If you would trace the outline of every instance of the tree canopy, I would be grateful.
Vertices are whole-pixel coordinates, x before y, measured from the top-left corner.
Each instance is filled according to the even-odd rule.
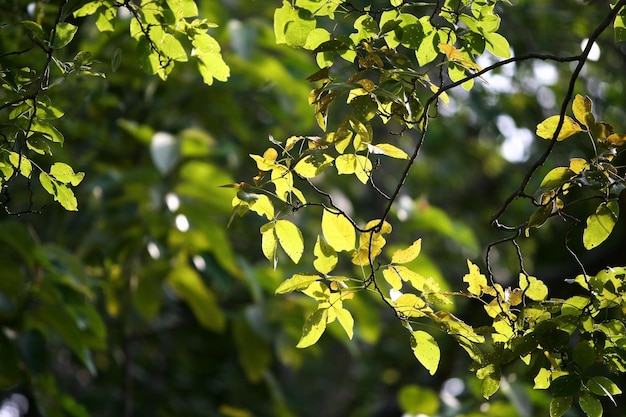
[[[439,0],[420,2],[397,0],[286,0],[282,2],[185,0],[123,1],[106,0],[10,1],[0,4],[0,265],[0,415],[65,416],[311,416],[618,416],[626,364],[624,221],[619,215],[626,183],[623,77],[626,1]]]

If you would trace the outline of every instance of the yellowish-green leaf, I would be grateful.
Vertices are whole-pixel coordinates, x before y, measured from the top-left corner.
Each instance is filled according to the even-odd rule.
[[[335,313],[339,322],[345,331],[349,339],[353,339],[353,334],[354,320],[351,314],[348,310],[344,308],[335,309]]]
[[[315,281],[308,286],[305,290],[302,290],[302,293],[322,303],[328,302],[328,300],[331,295],[330,290],[326,284],[320,281]]]
[[[275,268],[277,263],[277,256],[276,252],[278,243],[275,230],[275,222],[269,222],[262,226],[260,230],[262,234],[262,251],[264,255],[269,261],[273,263],[273,267]]]
[[[578,94],[575,98],[572,105],[573,113],[576,119],[582,124],[588,128],[592,128],[595,124],[595,118],[592,113],[592,102],[590,98],[586,96],[582,97],[584,96]]]
[[[417,239],[406,249],[400,249],[395,251],[392,256],[391,263],[396,264],[404,264],[412,261],[420,255],[421,249],[421,239]]]
[[[587,386],[591,392],[597,395],[611,397],[622,393],[621,389],[611,380],[609,378],[602,376],[593,377],[587,381]]]
[[[328,317],[328,309],[318,309],[307,318],[302,330],[302,335],[296,347],[301,348],[306,348],[316,343],[325,331]]]
[[[260,215],[266,216],[268,220],[274,219],[274,207],[270,199],[266,195],[262,194],[255,194],[256,198],[248,202],[249,209]]]
[[[540,280],[535,277],[520,273],[519,278],[520,289],[524,290],[524,294],[531,299],[537,301],[542,301],[546,299],[548,294],[548,289],[546,285]]]
[[[468,268],[470,272],[463,277],[463,281],[468,283],[468,291],[472,294],[479,296],[484,292],[491,293],[488,289],[492,289],[488,286],[486,275],[480,273],[479,267],[471,262],[472,261],[467,260]]]
[[[314,253],[315,259],[313,263],[314,268],[319,272],[325,275],[331,272],[335,267],[337,263],[338,259],[336,251],[320,236],[318,236],[314,249]]]
[[[393,272],[400,277],[403,281],[407,282],[412,286],[419,291],[423,291],[427,292],[428,289],[425,286],[426,280],[423,276],[416,272],[404,266],[400,265],[390,265],[388,269]]]
[[[587,218],[587,223],[583,235],[583,243],[585,248],[589,250],[594,248],[606,240],[611,233],[619,217],[619,204],[617,200],[611,200],[608,202],[604,202],[599,205],[595,213]]]
[[[534,389],[548,389],[550,385],[551,381],[552,372],[545,368],[541,368],[537,374],[534,379]]]
[[[294,263],[298,263],[304,250],[303,236],[299,228],[292,223],[286,220],[277,220],[275,227],[276,235],[281,246]]]
[[[536,133],[538,137],[551,140],[555,133],[561,116],[551,116],[546,119],[537,126]],[[564,116],[563,124],[557,136],[557,140],[561,141],[581,131],[582,130],[579,124],[575,120],[568,116]]]
[[[58,181],[66,184],[70,183],[71,185],[76,186],[81,182],[84,177],[84,173],[82,172],[74,173],[72,167],[64,163],[57,162],[52,165],[50,170],[50,174]]]
[[[308,155],[297,163],[294,168],[294,171],[302,177],[305,178],[312,178],[318,175],[327,167],[333,162],[333,158],[328,155],[324,153],[315,153],[317,154]]]
[[[322,278],[320,276],[312,274],[294,274],[292,277],[282,282],[279,286],[275,291],[275,294],[282,294],[294,291],[301,290],[308,288],[312,283],[317,281]]]
[[[385,143],[373,145],[368,145],[368,149],[370,153],[377,154],[382,154],[393,158],[400,159],[408,159],[408,154],[401,149],[396,147],[393,145]]]
[[[324,237],[327,243],[337,252],[348,251],[355,249],[356,232],[354,227],[350,221],[342,214],[336,214],[324,209],[321,225]]]
[[[32,170],[32,165],[29,159],[25,156],[21,154],[14,152],[9,152],[9,160],[14,168],[19,168],[20,174],[26,178],[30,177]]]
[[[402,287],[402,280],[398,273],[396,271],[391,265],[383,270],[383,276],[384,278],[394,290],[400,290]]]
[[[438,345],[434,338],[429,334],[423,331],[414,331],[412,333],[411,344],[414,355],[423,366],[428,370],[431,375],[434,375],[438,367],[440,359],[440,350]]]
[[[426,311],[430,312],[431,310],[426,304],[424,300],[416,295],[415,294],[407,293],[408,294],[403,294],[393,303],[397,312],[405,316],[410,317],[420,317],[424,316]]]
[[[508,58],[511,56],[509,43],[505,37],[495,32],[485,32],[483,34],[485,38],[487,50],[493,54],[499,57],[504,58]]]

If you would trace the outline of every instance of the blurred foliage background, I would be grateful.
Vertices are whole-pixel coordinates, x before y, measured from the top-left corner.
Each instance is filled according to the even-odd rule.
[[[373,417],[411,415],[519,417],[547,415],[548,397],[533,389],[522,368],[510,368],[500,393],[487,404],[482,400],[465,354],[442,334],[435,334],[446,358],[433,378],[416,362],[400,324],[375,296],[350,302],[356,321],[355,340],[349,343],[335,323],[319,344],[304,350],[295,349],[304,318],[313,305],[298,296],[273,296],[277,285],[294,271],[286,257],[275,271],[260,252],[259,220],[252,216],[231,219],[233,189],[218,187],[254,177],[256,169],[247,154],[261,154],[269,145],[268,136],[283,140],[292,135],[320,135],[307,99],[312,85],[305,79],[317,70],[312,54],[276,44],[271,23],[279,1],[227,0],[198,0],[200,14],[220,26],[210,32],[219,42],[232,75],[227,82],[206,86],[192,65],[178,64],[165,82],[141,71],[135,59],[135,45],[128,37],[128,16],[119,14],[114,32],[102,34],[85,20],[67,56],[88,49],[95,59],[94,70],[106,73],[106,78],[78,76],[55,87],[55,101],[66,112],[57,125],[66,136],[66,146],[54,150],[56,156],[87,176],[76,190],[80,211],[71,213],[50,202],[44,190],[28,186],[13,190],[7,205],[13,212],[31,208],[40,212],[0,216],[0,394],[4,399],[0,415],[29,402],[28,416],[328,416]],[[504,237],[488,222],[548,143],[533,136],[536,123],[558,112],[572,65],[533,61],[507,66],[484,76],[470,94],[459,88],[430,123],[427,141],[394,210],[395,239],[401,244],[422,237],[426,243],[416,266],[451,290],[460,289],[468,257],[479,263],[487,245]],[[607,14],[608,2],[518,0],[500,11],[503,21],[500,32],[509,40],[515,55],[538,52],[572,55],[580,53],[581,43]],[[598,42],[598,57],[587,64],[575,92],[592,97],[596,113],[622,131],[626,128],[623,69],[626,62],[626,46],[614,43],[610,32]],[[549,284],[552,296],[565,297],[571,289],[563,282],[581,271],[563,243],[568,227],[553,220],[521,242],[526,268]],[[0,4],[0,66],[15,65],[26,56],[1,54],[23,48],[23,33],[10,29],[15,20],[28,14],[28,2],[9,0]],[[589,273],[624,262],[624,222],[620,220],[611,238],[598,249],[585,254],[579,243],[582,228],[571,231],[572,241]],[[336,179],[325,186],[363,219],[377,218],[375,194]],[[517,274],[515,247],[497,246],[495,275],[504,286]],[[587,151],[584,143],[571,141],[557,149],[543,172]],[[376,183],[387,190],[396,184],[401,167],[388,163],[376,172]],[[504,217],[516,225],[529,217],[535,207],[521,203],[512,207]],[[459,301],[455,313],[470,320],[476,309]],[[375,132],[380,138],[393,134],[393,126]],[[605,415],[620,415],[619,409],[606,404]],[[413,139],[409,133],[401,140],[409,150]],[[306,230],[308,218],[303,215],[299,225]]]

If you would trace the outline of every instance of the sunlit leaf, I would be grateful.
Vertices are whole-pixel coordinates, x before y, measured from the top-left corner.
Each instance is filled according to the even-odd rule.
[[[56,180],[65,184],[69,183],[74,186],[79,185],[83,178],[85,174],[82,172],[74,173],[73,169],[68,165],[64,163],[58,162],[52,165],[50,169],[50,175],[56,178]]]
[[[339,322],[345,331],[349,339],[353,339],[353,334],[354,320],[351,313],[345,308],[341,308],[339,309],[335,309],[335,313]]]
[[[592,113],[592,102],[590,98],[586,96],[577,95],[574,99],[572,107],[575,118],[581,123],[588,128],[594,127],[595,123],[595,118]]]
[[[303,236],[299,228],[292,223],[286,220],[278,220],[275,225],[275,229],[276,235],[281,246],[294,263],[298,263],[304,250]]]
[[[520,272],[519,277],[519,284],[525,295],[531,299],[537,301],[541,301],[546,299],[548,294],[548,289],[546,285],[540,280],[535,277],[529,276]]]
[[[336,252],[349,251],[355,249],[356,232],[354,227],[350,221],[342,214],[336,214],[324,209],[321,225],[323,234],[326,241]]]
[[[264,255],[269,261],[273,263],[274,268],[276,267],[277,259],[277,255],[276,251],[277,249],[278,241],[275,230],[275,222],[269,222],[262,226],[260,230],[262,234],[262,251]]]
[[[314,249],[314,253],[315,259],[313,263],[314,268],[319,272],[323,274],[327,274],[331,272],[335,267],[338,261],[338,257],[336,252],[334,248],[326,242],[327,241],[318,235]]]
[[[421,249],[421,239],[417,239],[406,249],[400,249],[394,252],[392,256],[391,263],[396,264],[402,264],[410,262],[419,256]]]
[[[275,291],[276,294],[282,294],[298,290],[306,289],[314,282],[320,279],[320,275],[304,274],[294,274],[292,277],[282,282],[279,286]]]
[[[302,335],[296,347],[301,348],[306,348],[316,343],[325,331],[328,317],[328,309],[323,308],[317,310],[308,317],[302,329]]]
[[[502,58],[510,58],[511,55],[509,43],[505,37],[497,33],[493,32],[485,32],[484,35],[486,42],[486,46],[490,53]]]
[[[71,42],[78,29],[78,27],[70,23],[65,22],[61,22],[56,24],[55,31],[55,37],[53,43],[53,47],[56,49],[60,49],[64,47]]]
[[[619,204],[617,200],[611,200],[608,202],[604,202],[599,205],[595,213],[587,218],[587,223],[583,235],[583,243],[585,248],[589,250],[594,248],[606,240],[611,233],[619,217]]]
[[[602,376],[591,377],[587,382],[586,385],[592,393],[601,396],[611,397],[622,393],[621,389],[611,380],[609,378]]]
[[[378,154],[382,154],[393,158],[400,159],[408,159],[408,154],[401,149],[393,145],[384,143],[373,145],[369,145],[368,149],[371,153]]]
[[[468,283],[468,291],[473,294],[479,296],[482,294],[483,290],[488,287],[487,283],[487,279],[485,275],[480,273],[479,267],[471,262],[472,261],[467,260],[468,270],[469,268],[469,273],[463,276],[463,281]]]
[[[440,359],[440,350],[438,345],[434,338],[430,334],[423,331],[414,331],[411,335],[411,345],[414,355],[423,366],[428,370],[432,376],[438,368]]]
[[[538,125],[537,124],[536,135],[542,138],[551,140],[555,133],[561,116],[551,116]],[[569,116],[564,116],[563,123],[557,137],[557,141],[561,141],[581,131],[580,125]]]

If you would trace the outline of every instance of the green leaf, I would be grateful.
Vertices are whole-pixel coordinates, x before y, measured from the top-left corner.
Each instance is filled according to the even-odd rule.
[[[86,3],[72,13],[74,17],[83,17],[94,14],[100,7],[104,6],[103,0],[95,0]]]
[[[192,41],[194,52],[198,59],[198,68],[203,78],[204,82],[208,85],[212,85],[214,79],[221,81],[226,81],[230,75],[230,69],[223,59],[221,53],[221,49],[218,42],[208,34],[204,33],[196,35]]]
[[[336,252],[334,248],[327,243],[321,236],[318,236],[314,249],[314,253],[315,259],[313,263],[314,268],[319,272],[326,275],[332,271],[335,267],[338,261],[338,257]]]
[[[290,46],[295,47],[305,47],[309,33],[315,29],[316,25],[315,19],[311,17],[311,13],[307,10],[294,8],[288,1],[283,1],[283,6],[275,10],[274,19],[274,30],[277,44],[285,43]]]
[[[576,394],[580,391],[581,385],[581,378],[577,375],[568,375],[570,374],[560,376],[553,380],[550,386],[550,390],[554,397],[570,397]],[[546,337],[550,337],[550,335],[546,335]]]
[[[317,310],[308,317],[302,329],[302,335],[296,347],[301,348],[306,348],[316,343],[325,331],[327,323],[328,313],[328,309],[324,308]]]
[[[579,404],[584,413],[589,417],[602,417],[603,413],[603,408],[601,402],[594,396],[588,393],[585,393],[580,396],[579,400]]]
[[[29,178],[32,171],[32,165],[29,159],[25,156],[21,154],[14,152],[9,152],[9,160],[15,169],[19,169],[21,175],[27,178]]]
[[[102,32],[107,32],[114,31],[115,27],[114,25],[117,15],[117,7],[110,5],[99,9],[96,13],[96,25],[98,29]]]
[[[60,131],[53,127],[50,123],[40,120],[34,120],[31,126],[31,132],[38,132],[42,134],[46,139],[56,143],[63,144],[64,138]]]
[[[566,397],[557,397],[552,399],[550,403],[549,410],[550,417],[559,417],[563,416],[572,405],[573,399],[570,395]]]
[[[237,349],[238,359],[248,378],[251,382],[259,382],[272,361],[272,353],[266,341],[258,335],[245,319],[239,317],[233,321],[233,334]]]
[[[309,50],[314,50],[323,43],[329,41],[331,38],[330,33],[326,29],[320,28],[314,28],[307,36],[307,38],[303,48]]]
[[[77,211],[78,207],[78,203],[71,189],[66,185],[55,180],[51,175],[41,172],[39,175],[39,179],[41,184],[46,191],[54,197],[54,200],[58,201],[67,211]]]
[[[71,42],[78,29],[77,27],[72,24],[65,22],[61,22],[56,25],[55,30],[55,36],[52,47],[56,49],[61,49]]]
[[[572,179],[576,175],[575,172],[568,168],[564,167],[557,167],[548,172],[541,182],[538,192],[542,193],[543,192],[555,189],[560,187]]]
[[[536,133],[539,137],[550,140],[553,138],[561,116],[551,116],[544,120],[544,121],[537,125]],[[563,123],[556,140],[560,141],[564,140],[582,130],[579,124],[575,120],[568,116],[564,116]]]
[[[356,230],[350,221],[343,215],[333,213],[325,209],[322,216],[321,226],[323,235],[327,243],[337,252],[355,250]]]
[[[181,18],[185,18],[198,16],[198,9],[196,4],[194,0],[166,0],[168,5],[175,15],[177,20],[180,20]]]
[[[498,33],[492,32],[485,32],[484,35],[486,42],[486,47],[488,51],[495,55],[499,57],[506,58],[510,58],[510,47],[508,42],[506,38]]]
[[[582,340],[574,348],[572,354],[575,363],[579,366],[582,371],[594,364],[596,360],[596,353],[594,348],[589,341]]]
[[[50,170],[50,175],[54,177],[58,181],[65,184],[70,184],[74,186],[79,185],[83,178],[85,174],[82,172],[74,173],[73,168],[65,163],[58,162],[53,164]]]
[[[495,372],[491,372],[486,375],[482,381],[481,386],[481,395],[486,399],[490,398],[494,394],[498,391],[501,381],[501,374],[499,370]]]
[[[438,367],[440,359],[440,350],[438,345],[434,338],[430,334],[423,331],[414,331],[411,335],[411,345],[414,355],[423,366],[428,370],[431,375],[434,375]]]
[[[611,397],[622,393],[621,389],[612,381],[609,378],[601,376],[596,376],[588,380],[586,386],[592,393],[600,396],[604,396]]]
[[[298,263],[304,251],[304,246],[303,237],[300,229],[291,222],[284,220],[278,220],[275,225],[275,229],[276,235],[281,246],[294,263]]]
[[[294,291],[308,288],[312,283],[317,281],[321,279],[319,275],[307,274],[294,274],[292,277],[282,282],[279,286],[275,291],[275,294],[282,294]]]
[[[186,301],[200,324],[206,328],[213,331],[220,332],[224,330],[226,322],[226,318],[217,301],[216,297],[213,293],[204,283],[202,279],[195,270],[185,265],[174,268],[167,276],[167,280],[177,294]]]
[[[611,233],[619,217],[619,205],[618,200],[609,200],[611,201],[601,203],[596,210],[595,214],[592,215],[587,218],[587,223],[583,235],[583,243],[585,248],[589,250],[594,248],[606,240]]]

